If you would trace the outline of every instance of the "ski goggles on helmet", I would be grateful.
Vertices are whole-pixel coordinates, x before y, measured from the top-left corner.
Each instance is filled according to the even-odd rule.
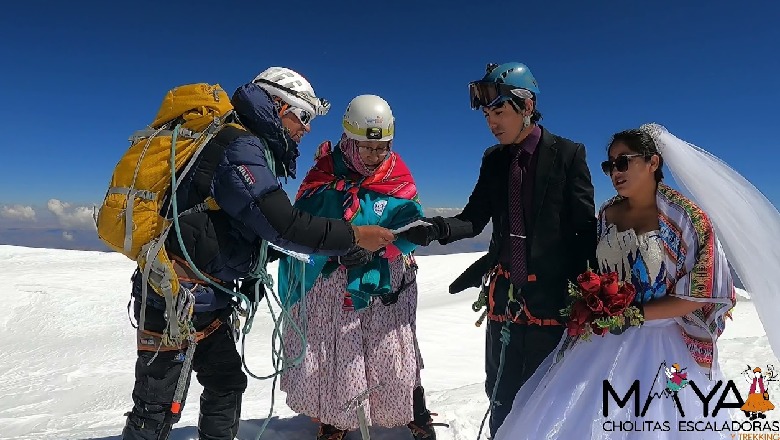
[[[515,97],[523,99],[528,98],[533,98],[533,94],[530,91],[507,84],[488,81],[475,81],[469,83],[470,105],[472,110],[476,110],[482,107],[492,107],[500,104]]]

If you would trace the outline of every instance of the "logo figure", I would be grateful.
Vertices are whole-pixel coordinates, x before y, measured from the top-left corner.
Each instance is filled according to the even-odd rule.
[[[379,200],[374,203],[373,208],[374,211],[377,216],[381,217],[386,207],[388,202],[385,200]]]
[[[765,412],[775,409],[774,404],[769,400],[770,398],[767,387],[765,382],[776,380],[776,375],[772,366],[768,366],[769,377],[765,378],[760,367],[755,367],[752,371],[752,379],[748,375],[751,367],[748,364],[748,368],[743,372],[751,383],[747,400],[740,409],[744,412],[745,416],[752,420],[767,418]]]
[[[687,377],[687,372],[684,371],[686,368],[681,369],[679,364],[673,363],[671,367],[665,368],[665,373],[667,377],[666,385],[666,389],[672,393],[676,393],[687,386],[689,381]]]

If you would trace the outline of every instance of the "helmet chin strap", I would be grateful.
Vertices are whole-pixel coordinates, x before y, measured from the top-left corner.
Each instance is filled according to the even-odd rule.
[[[531,125],[531,119],[530,115],[527,115],[523,117],[523,124],[521,130],[513,141],[512,144],[517,144],[523,140],[526,136],[527,138],[527,132],[524,137],[525,130]]]
[[[274,105],[277,110],[280,119],[286,114],[290,107],[290,105],[284,102],[279,98],[275,98]],[[289,128],[284,125],[284,122],[282,122],[283,131],[287,136],[292,137],[292,134]]]
[[[521,137],[526,129],[531,125],[531,114],[523,115],[523,122],[521,130],[511,144],[516,144],[522,141]],[[509,101],[513,108],[519,113],[524,106],[522,108],[520,105],[515,99]]]

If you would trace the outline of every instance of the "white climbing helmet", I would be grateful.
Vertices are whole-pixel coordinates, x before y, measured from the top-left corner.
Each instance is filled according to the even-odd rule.
[[[360,141],[378,140],[379,141],[389,141],[393,139],[394,133],[394,118],[389,104],[382,98],[376,95],[367,95],[358,95],[349,103],[343,118],[343,126],[344,132],[348,138]]]
[[[327,100],[316,97],[314,90],[308,80],[298,73],[288,68],[280,67],[270,67],[257,75],[253,81],[255,83],[273,96],[278,97],[292,107],[300,109],[310,113],[310,120],[317,116],[322,116],[327,114],[330,108],[330,104]]]

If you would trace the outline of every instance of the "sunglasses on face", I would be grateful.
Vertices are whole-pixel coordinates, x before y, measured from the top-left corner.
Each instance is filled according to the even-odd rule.
[[[289,112],[294,114],[300,121],[303,125],[307,125],[314,119],[314,115],[313,115],[307,110],[296,107],[290,107]]]
[[[613,170],[617,170],[619,172],[625,172],[628,168],[631,159],[637,157],[644,157],[644,154],[625,154],[619,156],[612,160],[608,160],[601,163],[601,168],[604,173],[608,176],[612,175]]]

